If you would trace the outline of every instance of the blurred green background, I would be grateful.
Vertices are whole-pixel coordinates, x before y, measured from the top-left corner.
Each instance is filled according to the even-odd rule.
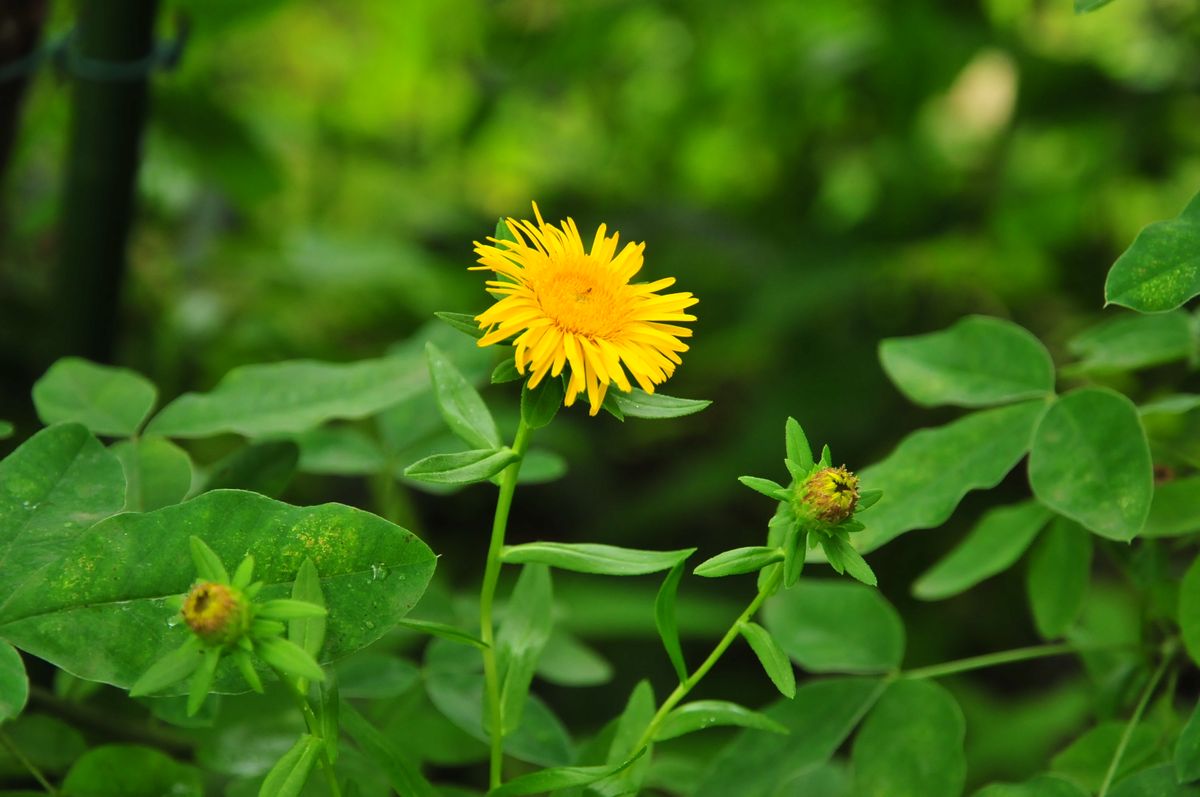
[[[510,535],[516,541],[545,537],[657,548],[699,546],[701,556],[761,541],[771,507],[735,482],[740,473],[783,478],[783,421],[790,414],[853,469],[880,458],[908,431],[955,417],[909,406],[886,381],[874,354],[880,338],[935,330],[972,311],[1011,318],[1041,336],[1058,356],[1067,337],[1100,317],[1104,273],[1145,223],[1178,214],[1200,183],[1200,14],[1191,0],[1120,0],[1092,15],[1074,16],[1069,0],[758,0],[754,2],[599,0],[256,0],[178,0],[164,11],[163,36],[173,11],[188,15],[193,33],[179,70],[155,76],[113,361],[145,372],[167,397],[210,388],[234,365],[294,358],[344,361],[378,355],[442,310],[479,312],[487,303],[470,244],[490,233],[498,216],[527,216],[535,199],[549,219],[572,216],[586,232],[602,222],[647,245],[646,279],[672,276],[701,299],[692,350],[664,392],[716,401],[701,415],[667,423],[626,422],[569,410],[542,438],[571,462],[563,480],[519,491]],[[0,417],[16,420],[20,438],[36,429],[28,388],[58,355],[53,281],[70,91],[49,69],[32,84],[3,187],[0,252]],[[1021,469],[995,494],[971,497],[944,530],[909,535],[869,557],[885,593],[907,617],[912,665],[1033,642],[1017,572],[944,604],[918,604],[907,587],[988,506],[1026,491]],[[622,673],[609,687],[543,690],[564,715],[602,722],[645,673],[667,687],[670,669],[654,641],[605,622],[585,583],[568,609]],[[482,567],[492,489],[476,486],[454,500],[413,494],[412,525],[440,554],[443,583],[470,586]],[[1063,690],[1027,711],[1053,747],[1083,716],[1071,665],[1050,663],[988,673],[966,689],[969,719],[1019,715],[1025,690],[1064,678]],[[771,689],[744,650],[720,667],[705,693],[765,702]],[[304,476],[283,497],[297,503],[333,500],[374,507],[364,480]],[[976,750],[972,777],[1021,776],[1037,762],[1020,751]],[[690,581],[683,594],[743,596],[745,584]],[[72,7],[59,1],[47,26],[51,35],[71,25]],[[515,407],[510,386],[488,389],[489,400]],[[696,629],[728,622],[717,602]],[[1067,731],[1046,730],[1052,708]]]

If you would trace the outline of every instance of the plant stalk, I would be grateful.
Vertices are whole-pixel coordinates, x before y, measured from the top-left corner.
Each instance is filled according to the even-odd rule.
[[[1148,682],[1141,695],[1133,713],[1122,734],[1105,775],[1104,779],[1096,797],[1105,797],[1117,774],[1119,766],[1133,733],[1139,722],[1152,696],[1168,667],[1172,656],[1166,655]]]

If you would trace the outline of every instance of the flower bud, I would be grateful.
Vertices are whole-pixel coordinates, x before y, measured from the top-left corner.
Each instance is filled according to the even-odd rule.
[[[229,645],[235,642],[245,634],[249,627],[251,616],[250,608],[241,592],[227,585],[214,582],[201,582],[192,588],[185,599],[182,610],[183,619],[195,634],[209,644]]]
[[[807,515],[831,525],[835,525],[851,518],[856,508],[858,500],[858,477],[852,472],[842,466],[824,468],[811,475],[797,490],[799,502],[798,515]]]

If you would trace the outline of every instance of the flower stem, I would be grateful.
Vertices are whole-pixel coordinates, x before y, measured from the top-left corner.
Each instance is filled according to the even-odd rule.
[[[307,687],[301,685],[308,683],[303,679],[295,680],[287,674],[275,668],[276,676],[296,702],[311,735],[324,741],[321,724],[306,695]],[[341,790],[337,780],[335,769],[327,748],[322,744],[320,759],[322,768],[328,782],[332,797],[341,797]]]
[[[1148,703],[1169,665],[1172,657],[1164,654],[1163,659],[1145,687],[1130,719],[1124,729],[1109,765],[1098,793],[1098,797],[1105,797],[1118,771],[1120,763],[1134,731],[1139,723]]]
[[[711,669],[739,635],[741,626],[753,617],[767,597],[774,593],[782,581],[783,571],[782,565],[778,565],[748,606],[734,622],[701,665],[687,678],[680,683],[659,708],[633,749],[636,752],[651,743],[660,726],[672,709],[682,701],[687,695]]]
[[[500,556],[504,543],[508,518],[520,470],[532,431],[522,419],[519,424],[512,447],[519,458],[502,471],[480,598],[480,637],[486,645],[483,654],[490,747],[489,788],[500,787],[502,780],[503,720],[498,669],[495,647],[493,620],[493,606],[501,565]]]

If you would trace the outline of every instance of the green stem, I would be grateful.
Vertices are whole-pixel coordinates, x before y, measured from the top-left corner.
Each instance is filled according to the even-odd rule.
[[[321,724],[305,694],[306,687],[301,685],[308,683],[303,679],[295,680],[290,676],[277,669],[274,670],[278,678],[295,701],[303,717],[310,734],[315,737],[324,741]],[[332,760],[326,747],[322,744],[321,755],[321,765],[329,786],[332,797],[341,797],[341,792]]]
[[[493,620],[493,606],[501,565],[500,556],[504,543],[508,518],[520,470],[532,431],[522,419],[519,423],[512,448],[519,458],[502,471],[480,598],[480,637],[487,647],[483,651],[483,657],[490,744],[490,759],[489,774],[490,788],[501,786],[502,778],[503,721],[498,668],[495,647]]]
[[[58,791],[48,780],[34,762],[24,754],[4,731],[0,729],[0,744],[21,763],[32,776],[49,795],[57,795]]]
[[[1129,721],[1126,725],[1113,755],[1098,793],[1097,797],[1105,797],[1118,771],[1119,765],[1135,729],[1139,723],[1148,703],[1169,665],[1171,660],[1171,655],[1165,655],[1144,689]]]
[[[635,752],[650,744],[662,723],[673,708],[678,705],[711,669],[740,634],[741,627],[753,617],[767,597],[774,593],[782,581],[783,569],[779,564],[763,585],[756,596],[730,627],[705,660],[690,676],[680,683],[659,708],[633,749]]]
[[[937,678],[977,669],[1040,658],[1071,654],[1077,652],[1078,648],[1066,643],[1055,643],[1014,649],[967,658],[919,668],[900,673],[897,677],[913,680]]]

